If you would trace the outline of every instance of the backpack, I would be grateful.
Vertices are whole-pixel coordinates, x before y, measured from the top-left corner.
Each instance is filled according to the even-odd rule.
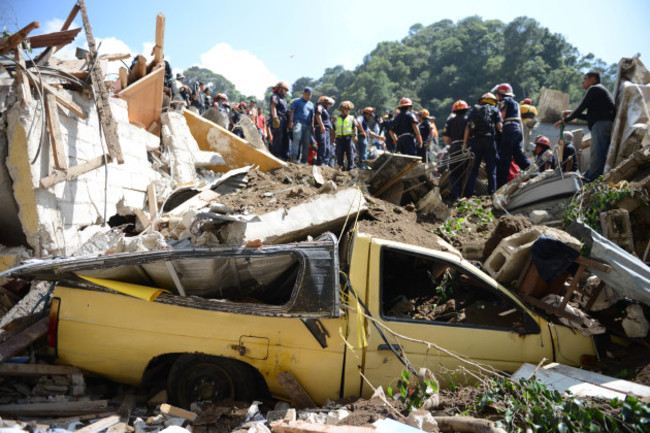
[[[492,134],[494,130],[495,124],[494,126],[492,107],[487,104],[483,105],[479,105],[475,106],[473,115],[472,116],[472,121],[475,134],[480,135],[485,135]]]

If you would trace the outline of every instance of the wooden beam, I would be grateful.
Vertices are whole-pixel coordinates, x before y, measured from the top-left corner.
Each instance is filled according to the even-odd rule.
[[[164,32],[165,28],[165,15],[162,13],[158,13],[156,20],[156,24],[155,45],[152,52],[153,58],[152,64],[150,65],[149,69],[151,69],[163,61]]]
[[[23,56],[22,46],[14,51],[15,55],[15,60],[19,65],[16,69],[16,75],[15,82],[16,90],[18,94],[21,105],[24,108],[27,103],[32,101],[32,97],[30,89],[28,80],[25,78],[29,76],[29,74],[26,70],[26,65]]]
[[[105,160],[110,163],[111,159],[109,155],[104,155],[92,159],[86,162],[71,167],[66,171],[58,171],[51,175],[40,179],[40,186],[43,188],[49,188],[58,183],[71,180],[81,175],[105,165]]]
[[[61,28],[61,31],[65,31],[68,30],[73,21],[80,9],[79,5],[76,2],[64,23]],[[55,53],[63,47],[55,47],[52,53]]]
[[[127,68],[123,67],[122,66],[119,70],[119,76],[121,87],[122,90],[128,86],[128,72]]]
[[[49,321],[48,317],[44,317],[17,334],[0,344],[0,364],[16,354],[22,351],[34,341],[47,333]]]
[[[102,431],[107,429],[116,424],[120,421],[120,415],[111,415],[113,416],[106,417],[76,431],[76,433],[98,433]]]
[[[42,403],[20,404],[12,404],[0,405],[0,415],[23,416],[65,416],[89,413],[94,413],[107,408],[107,400],[96,400],[92,401],[76,401],[54,402]]]
[[[15,49],[18,45],[24,41],[29,33],[33,30],[40,27],[40,23],[36,21],[29,24],[17,32],[10,36],[5,38],[0,39],[0,54],[4,54],[11,50]]]
[[[67,158],[67,154],[60,127],[60,122],[58,114],[58,107],[55,94],[47,93],[45,103],[48,127],[50,134],[50,141],[54,158],[54,164],[57,169],[64,170],[68,169]]]
[[[98,113],[109,153],[110,156],[120,164],[124,164],[124,158],[122,152],[116,123],[113,117],[109,101],[108,92],[104,84],[104,75],[101,68],[94,67],[91,72],[91,81],[97,97],[96,101]],[[97,57],[97,51],[85,4],[85,0],[78,0],[86,33],[88,45],[90,53],[90,58],[93,59]]]
[[[35,87],[41,87],[48,93],[54,95],[57,103],[71,111],[74,114],[83,119],[87,119],[87,115],[83,112],[82,108],[66,96],[65,96],[56,89],[43,81],[38,80],[32,73],[28,75],[30,84]]]
[[[115,61],[123,60],[127,59],[131,57],[131,53],[118,53],[114,54],[107,54],[101,55],[99,56],[99,60]]]
[[[81,30],[81,27],[76,29],[49,33],[30,37],[30,45],[33,49],[37,48],[65,46],[74,40],[77,35]]]
[[[316,405],[304,388],[300,385],[294,376],[289,372],[281,372],[276,377],[279,383],[291,398],[293,402],[294,407],[298,409],[316,407]]]
[[[75,367],[62,365],[38,364],[18,364],[2,363],[0,366],[0,376],[24,376],[57,375],[67,375],[82,374],[81,370]]]
[[[135,65],[132,70],[132,82],[134,82],[142,78],[146,75],[146,60],[144,56],[140,55],[138,55],[136,64]]]

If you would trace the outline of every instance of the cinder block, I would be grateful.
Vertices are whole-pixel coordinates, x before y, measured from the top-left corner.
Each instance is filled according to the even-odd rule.
[[[541,226],[537,226],[515,234],[502,239],[501,241],[489,257],[484,261],[484,269],[497,281],[503,283],[509,283],[518,278],[527,261],[533,243],[541,236],[545,236],[557,239],[563,242],[576,250],[581,249],[581,243],[576,239],[567,233],[557,229]]]
[[[624,209],[613,209],[600,214],[600,219],[603,236],[629,252],[634,252],[634,243],[630,220],[628,211]]]

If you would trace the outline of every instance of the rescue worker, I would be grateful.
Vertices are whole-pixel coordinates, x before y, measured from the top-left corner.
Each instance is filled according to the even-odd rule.
[[[230,114],[230,121],[228,129],[234,134],[241,138],[245,138],[243,130],[239,124],[242,116],[246,115],[246,104],[243,102],[239,103],[235,103],[233,109]]]
[[[507,183],[512,158],[521,170],[525,170],[530,166],[530,162],[523,152],[522,143],[523,138],[520,125],[519,108],[518,103],[513,99],[514,95],[512,88],[509,83],[502,83],[496,87],[496,95],[503,124],[501,139],[497,148],[498,150],[499,161],[497,167],[497,189]]]
[[[288,115],[289,115],[287,103],[285,99],[286,94],[289,90],[289,86],[286,82],[280,81],[272,89],[273,92],[270,98],[270,109],[272,140],[271,148],[270,150],[272,154],[281,159],[287,161],[290,157],[290,144],[288,122]]]
[[[385,139],[385,148],[390,152],[396,152],[396,145],[390,132],[392,130],[393,114],[387,109],[382,119],[380,125],[380,135],[382,132]]]
[[[524,150],[528,149],[530,137],[530,133],[537,123],[537,111],[536,107],[532,104],[532,100],[529,98],[525,98],[520,105],[520,116],[522,121],[523,127],[523,134]]]
[[[422,159],[422,162],[427,162],[427,156],[434,138],[434,128],[431,123],[429,115],[429,111],[425,109],[421,109],[418,114],[420,122],[418,126],[423,143],[423,146],[419,150],[418,155],[420,155]]]
[[[391,132],[393,140],[397,143],[397,152],[408,155],[418,155],[418,149],[423,146],[422,139],[418,126],[418,120],[414,113],[411,111],[413,104],[409,98],[404,97],[400,100],[398,108],[399,112],[394,118]]]
[[[314,105],[310,100],[312,95],[312,91],[311,87],[305,87],[302,98],[298,98],[292,101],[290,107],[289,124],[289,128],[292,132],[293,140],[292,139],[291,160],[296,163],[307,164],[309,147],[310,145],[312,132],[314,125]]]
[[[317,147],[317,154],[316,165],[327,165],[334,168],[334,157],[331,142],[331,135],[333,127],[330,115],[328,111],[331,108],[335,102],[333,98],[323,95],[319,99],[314,112],[315,136]]]
[[[565,131],[563,138],[563,146],[561,168],[563,172],[574,172],[578,171],[577,157],[577,153],[575,148],[572,143],[573,138],[573,134],[569,131]]]
[[[457,159],[462,156],[463,142],[468,119],[468,113],[469,107],[466,101],[462,100],[456,100],[452,106],[451,113],[446,122],[445,128],[443,131],[443,138],[445,142],[449,147],[447,154],[447,159]],[[465,173],[466,167],[465,161],[454,161],[449,164],[451,192],[450,199],[454,201],[459,198],[462,192],[462,177]]]
[[[362,134],[358,134],[356,148],[357,150],[358,166],[363,169],[367,169],[366,162],[366,157],[368,149],[368,144],[371,137],[379,140],[383,143],[385,141],[385,137],[380,136],[370,129],[370,122],[376,110],[372,107],[366,107],[363,111],[359,121],[360,127]]]
[[[497,159],[496,132],[502,130],[502,121],[500,113],[496,107],[498,101],[493,93],[486,93],[478,100],[479,104],[470,112],[464,134],[463,143],[463,150],[468,149],[468,143],[470,143],[469,149],[474,155],[474,159],[465,192],[465,197],[470,197],[475,194],[476,184],[481,161],[485,161],[485,166],[488,184],[488,194],[492,195],[496,189]],[[469,140],[470,135],[474,137],[471,143]]]
[[[351,170],[355,168],[355,145],[358,126],[355,117],[350,113],[354,106],[350,101],[343,101],[340,105],[339,109],[341,114],[334,119],[334,130],[336,149],[337,162],[341,169],[345,171],[344,156],[347,156],[347,169]]]
[[[551,148],[551,143],[547,136],[539,136],[535,139],[534,143],[536,147],[534,152],[536,157],[535,162],[540,172],[548,170],[554,170],[556,167],[556,161],[554,156],[550,156],[552,157],[546,161],[542,161],[542,154]]]

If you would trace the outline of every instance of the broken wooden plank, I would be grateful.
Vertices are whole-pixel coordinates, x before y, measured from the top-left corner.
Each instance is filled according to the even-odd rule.
[[[198,416],[196,413],[165,403],[160,405],[160,409],[161,413],[174,417],[179,417],[187,420],[191,422],[194,422]]]
[[[25,349],[30,344],[47,333],[49,321],[48,317],[44,317],[17,334],[0,344],[0,363],[5,361],[11,357]]]
[[[106,408],[108,404],[107,400],[95,400],[93,401],[73,401],[21,404],[12,404],[0,405],[0,415],[23,416],[66,416],[91,413],[94,413]]]
[[[120,421],[120,415],[113,415],[104,418],[93,423],[76,431],[75,433],[98,433],[102,431],[107,429],[116,424]]]
[[[125,89],[128,85],[128,72],[127,68],[123,67],[122,66],[119,70],[119,78],[121,86],[121,89]]]
[[[32,86],[41,88],[47,92],[55,96],[56,102],[76,115],[82,119],[86,119],[87,115],[83,112],[82,108],[73,101],[66,96],[50,85],[36,78],[33,74],[28,74],[29,81]]]
[[[414,161],[402,170],[400,172],[387,182],[378,190],[373,194],[377,197],[380,197],[385,191],[400,180],[404,176],[420,164],[420,161]]]
[[[293,407],[299,409],[316,407],[316,405],[309,395],[290,372],[282,372],[277,375],[276,378],[278,382],[289,396],[290,396],[293,402]]]
[[[108,92],[104,84],[104,75],[101,68],[94,67],[91,72],[91,80],[96,96],[96,103],[101,126],[110,156],[120,164],[124,164],[124,158],[122,152],[116,123],[113,117],[108,97]],[[78,0],[86,33],[90,56],[93,59],[97,57],[97,53],[96,46],[85,5],[85,0]]]
[[[165,29],[165,15],[162,13],[158,13],[156,20],[156,24],[155,45],[152,50],[153,60],[149,68],[151,69],[162,62],[163,62],[164,31]]]
[[[160,116],[162,112],[163,89],[164,83],[164,68],[161,68],[130,85],[126,88],[119,92],[117,96],[127,101],[129,121],[141,123],[146,130],[151,126],[154,121],[160,124]]]
[[[104,54],[99,56],[99,60],[116,61],[123,60],[127,59],[131,57],[131,53],[116,53],[114,54]]]
[[[58,183],[71,180],[79,176],[102,166],[107,162],[112,161],[109,155],[102,155],[80,164],[68,168],[68,171],[58,171],[51,175],[40,179],[40,186],[43,188],[49,188]]]
[[[60,122],[58,114],[58,106],[56,102],[56,96],[49,92],[46,96],[45,104],[48,128],[50,133],[50,141],[54,158],[54,164],[57,169],[64,170],[68,168],[67,159],[67,154],[60,127]]]
[[[76,2],[61,28],[61,31],[65,31],[69,29],[70,26],[74,20],[80,9],[79,5]],[[61,46],[57,46],[52,52],[52,54],[55,53],[63,47]]]
[[[158,212],[158,206],[156,192],[155,183],[153,182],[148,185],[147,190],[147,196],[149,211],[150,219],[155,222]]]
[[[26,65],[24,60],[22,46],[15,50],[15,59],[19,66],[16,69],[16,75],[15,82],[16,90],[18,94],[21,105],[24,108],[28,102],[32,101],[32,97],[28,81],[25,77],[30,75],[26,70]]]
[[[64,46],[72,42],[81,30],[81,27],[76,29],[49,33],[30,37],[30,44],[32,49],[38,48],[53,47]]]
[[[33,30],[40,27],[40,22],[34,21],[12,35],[8,37],[0,39],[0,54],[4,54],[11,50],[15,49],[18,45],[24,41],[29,33]]]
[[[0,376],[21,376],[44,375],[69,375],[82,374],[82,371],[78,368],[70,366],[43,364],[20,364],[2,363],[0,366]]]
[[[144,56],[138,54],[137,59],[135,66],[133,66],[132,73],[130,78],[133,80],[132,83],[142,78],[146,75],[146,60]]]

